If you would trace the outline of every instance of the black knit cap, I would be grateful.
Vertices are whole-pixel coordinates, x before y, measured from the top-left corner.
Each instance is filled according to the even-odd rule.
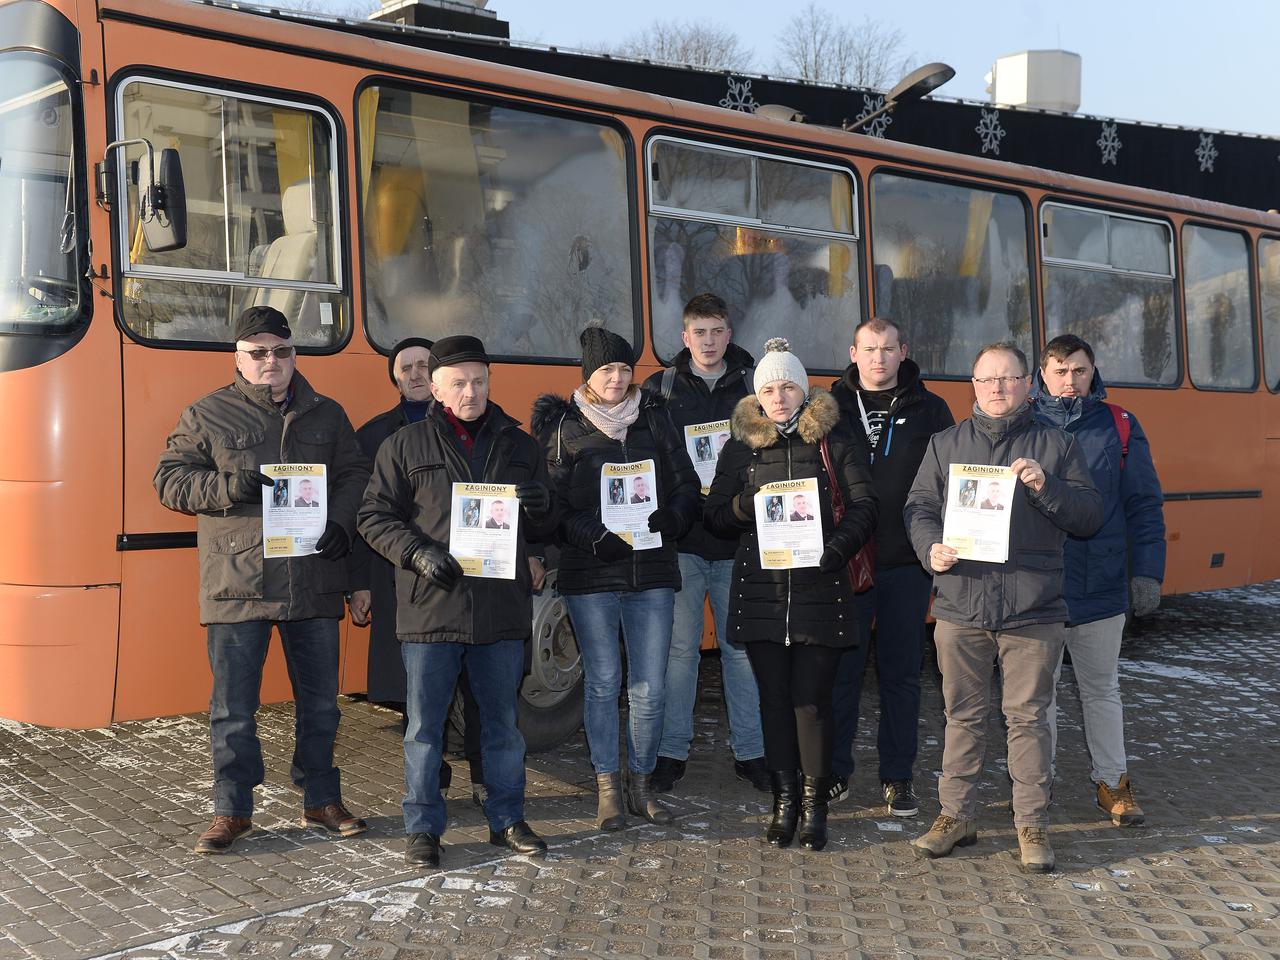
[[[585,381],[598,369],[607,364],[618,362],[634,367],[635,361],[634,352],[630,343],[622,337],[602,327],[586,327],[579,336],[582,349],[582,370]]]
[[[395,369],[396,361],[400,353],[411,347],[423,347],[431,354],[433,341],[417,337],[408,337],[397,343],[392,349],[388,357],[388,367],[389,375],[393,385],[398,386],[395,376]],[[430,357],[427,363],[430,370]]]
[[[431,355],[428,361],[428,370],[433,374],[440,366],[450,366],[472,361],[486,364],[490,362],[483,343],[480,339],[469,335],[454,335],[437,340],[431,350]]]
[[[291,339],[291,332],[286,317],[278,310],[268,305],[258,305],[246,309],[238,318],[234,333],[234,340],[238,342],[258,334],[270,334],[286,340]]]

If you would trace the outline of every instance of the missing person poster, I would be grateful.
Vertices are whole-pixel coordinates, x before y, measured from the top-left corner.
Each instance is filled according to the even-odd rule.
[[[689,425],[684,428],[685,443],[688,453],[700,480],[702,493],[707,495],[715,474],[717,461],[723,447],[730,435],[730,420],[722,420],[700,424]]]
[[[761,486],[754,498],[756,527],[761,568],[766,569],[786,569],[818,566],[824,547],[823,533],[819,502],[818,480],[809,478],[774,482]]]
[[[259,467],[261,472],[275,481],[272,487],[263,487],[263,537],[264,557],[272,558],[308,556],[316,553],[315,544],[324,531],[327,523],[327,501],[326,468],[324,464],[266,464]]]
[[[453,483],[451,502],[449,551],[462,567],[466,576],[514,580],[516,567],[519,506],[514,485],[475,483]]]
[[[628,463],[607,463],[602,465],[600,486],[601,521],[607,528],[632,545],[635,551],[662,547],[662,534],[648,530],[648,518],[658,508],[656,497],[656,471],[654,459]]]
[[[991,465],[968,464],[950,464],[943,532],[943,544],[955,548],[960,559],[999,563],[1008,559],[1010,520],[1018,480],[1010,468]]]

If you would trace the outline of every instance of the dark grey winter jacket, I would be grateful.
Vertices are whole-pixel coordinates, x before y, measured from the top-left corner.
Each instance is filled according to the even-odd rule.
[[[1091,480],[1085,455],[1070,434],[1036,422],[1030,405],[1000,420],[988,417],[975,407],[972,418],[934,435],[907,498],[903,516],[913,546],[925,569],[931,571],[928,554],[933,544],[942,542],[949,468],[954,463],[1008,466],[1021,457],[1035,459],[1043,468],[1046,481],[1038,494],[1019,481],[1011,508],[1009,557],[1005,563],[960,560],[946,573],[934,575],[936,595],[931,612],[938,619],[988,630],[1004,630],[1032,624],[1066,622],[1067,608],[1063,595],[1063,545],[1067,535],[1088,537],[1096,531],[1103,520],[1103,501]]]
[[[200,620],[204,624],[342,617],[347,579],[346,564],[316,556],[264,559],[261,502],[233,502],[228,489],[236,472],[270,463],[324,463],[327,468],[328,520],[342,527],[349,539],[354,539],[356,509],[369,475],[369,464],[358,445],[354,430],[340,404],[316,393],[302,375],[295,371],[291,384],[292,398],[283,412],[271,399],[270,386],[249,384],[238,372],[234,382],[192,403],[168,438],[152,480],[163,504],[170,509],[196,515],[200,576]]]

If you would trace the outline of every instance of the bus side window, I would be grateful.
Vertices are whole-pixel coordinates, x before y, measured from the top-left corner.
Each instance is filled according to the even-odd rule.
[[[285,312],[299,347],[328,348],[344,341],[349,324],[337,238],[336,144],[333,124],[326,115],[306,105],[149,79],[127,79],[118,91],[121,138],[146,138],[156,149],[175,148],[180,156],[187,194],[187,245],[159,253],[148,248],[137,220],[136,184],[126,183],[128,203],[117,205],[124,274],[122,313],[127,328],[146,340],[226,343],[238,314],[251,305],[268,304]],[[129,146],[130,160],[145,148]]]
[[[956,183],[946,183],[880,172],[871,179],[873,261],[877,270],[876,311],[890,317],[900,326],[911,353],[924,375],[969,377],[973,357],[982,345],[1001,340],[1013,340],[1031,355],[1031,276],[1027,253],[1026,211],[1021,197]]]
[[[1274,392],[1280,392],[1280,240],[1271,238],[1261,238],[1258,249],[1261,285],[1261,304],[1264,356],[1267,386]]]
[[[1249,252],[1245,236],[1236,232],[1188,224],[1183,227],[1184,294],[1187,318],[1188,359],[1192,382],[1201,389],[1252,390],[1257,384],[1257,369],[1254,344]]]
[[[649,141],[650,207],[648,222],[653,340],[656,355],[667,362],[681,350],[682,306],[692,295],[711,290],[727,302],[735,341],[759,359],[766,338],[785,335],[810,371],[839,370],[846,365],[851,334],[862,315],[854,180],[848,171],[835,165],[774,157],[751,151],[657,137]]]
[[[1084,338],[1105,361],[1104,371],[1107,384],[1174,385],[1178,378],[1175,287],[1170,228],[1168,223],[1049,201],[1041,207],[1041,228],[1045,329],[1046,341],[1068,332]]]
[[[519,107],[380,85],[363,89],[359,97],[360,131],[373,131],[358,142],[364,209],[366,328],[371,341],[387,349],[406,336],[437,338],[464,330],[483,339],[490,354],[560,359],[579,356],[578,335],[583,326],[597,322],[631,339],[635,333],[630,211],[625,144],[619,132],[589,117],[570,118]]]

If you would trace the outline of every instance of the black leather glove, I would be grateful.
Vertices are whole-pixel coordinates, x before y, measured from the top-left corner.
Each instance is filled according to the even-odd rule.
[[[754,519],[755,515],[755,501],[753,496],[744,491],[736,496],[734,500],[734,505],[737,512],[741,515],[749,519]]]
[[[833,547],[825,547],[819,562],[819,570],[824,573],[830,573],[835,572],[847,565],[847,561],[841,553]]]
[[[350,540],[344,529],[333,521],[328,521],[323,533],[318,539],[315,544],[317,555],[326,560],[335,561],[345,556],[350,548]]]
[[[661,508],[650,514],[648,518],[648,528],[650,532],[656,532],[661,534],[665,540],[674,540],[679,532],[680,520],[675,512],[667,508]]]
[[[545,516],[550,506],[550,493],[545,485],[537,481],[526,481],[515,485],[516,495],[520,502],[521,506],[530,517],[541,517]]]
[[[237,502],[254,503],[261,502],[263,487],[273,487],[275,483],[274,479],[256,470],[250,469],[241,469],[231,474],[228,492],[231,500]]]
[[[433,543],[423,543],[411,549],[405,557],[404,566],[435,585],[447,592],[452,590],[465,573],[455,558],[443,547]]]
[[[633,552],[633,546],[613,532],[606,532],[592,547],[597,558],[607,563],[612,563],[628,558]]]

